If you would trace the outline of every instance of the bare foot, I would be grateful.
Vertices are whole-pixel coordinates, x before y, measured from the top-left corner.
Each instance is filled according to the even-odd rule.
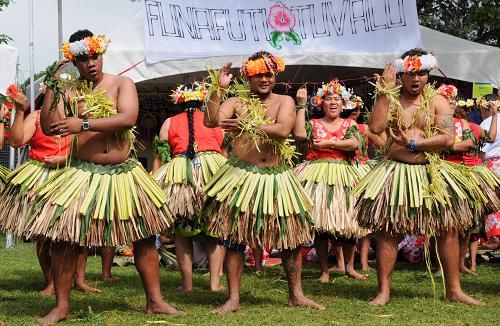
[[[102,280],[105,282],[115,282],[121,280],[121,278],[117,276],[112,275],[108,276],[104,276],[103,274]]]
[[[213,310],[212,309],[212,313],[217,314],[222,314],[231,312],[235,312],[240,310],[240,304],[239,300],[234,300],[228,299],[225,304]]]
[[[373,269],[368,265],[364,266],[362,266],[361,269],[361,271],[366,273],[372,271]]]
[[[319,279],[320,283],[324,284],[329,283],[329,273],[321,273],[321,275]]]
[[[437,270],[434,272],[434,276],[438,277],[442,276],[442,272],[439,268],[439,270]]]
[[[210,291],[213,292],[218,292],[223,290],[226,288],[221,284],[219,282],[218,286],[210,286]]]
[[[295,307],[299,306],[308,307],[319,310],[323,310],[327,309],[325,307],[302,295],[303,296],[289,298],[288,305],[291,307]]]
[[[53,283],[51,283],[44,288],[44,289],[39,292],[40,294],[41,295],[46,297],[51,295],[54,294],[54,287]]]
[[[37,324],[40,325],[52,325],[67,319],[69,314],[69,308],[60,308],[56,307],[50,311],[47,315],[37,320]]]
[[[464,274],[471,275],[477,275],[477,273],[476,273],[470,269],[468,268],[464,265],[460,267],[460,272]]]
[[[345,268],[337,266],[330,268],[329,271],[330,272],[334,273],[343,274],[345,273]]]
[[[445,298],[449,301],[454,302],[458,302],[470,305],[480,306],[481,305],[485,305],[484,303],[474,299],[461,291],[457,293],[447,293]]]
[[[382,306],[386,305],[389,301],[390,297],[389,293],[383,293],[379,292],[375,298],[369,302],[370,305],[375,306]]]
[[[351,278],[358,280],[364,280],[368,278],[368,275],[366,274],[361,274],[357,272],[356,271],[354,268],[347,267],[346,270],[346,275]]]
[[[192,292],[192,288],[184,288],[184,286],[180,285],[182,286],[177,287],[176,289],[180,291],[188,293]]]
[[[94,288],[90,286],[85,283],[78,283],[76,284],[75,285],[75,289],[82,292],[87,293],[101,293],[102,291],[100,289]]]
[[[162,314],[177,315],[181,315],[185,314],[185,313],[176,309],[172,306],[162,300],[161,302],[155,303],[148,303],[146,307],[146,313],[149,314]]]
[[[474,265],[473,267],[471,264],[470,270],[476,274],[474,275],[478,275],[477,272],[476,266]]]

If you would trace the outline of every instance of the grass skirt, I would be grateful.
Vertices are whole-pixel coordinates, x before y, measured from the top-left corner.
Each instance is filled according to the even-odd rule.
[[[439,235],[440,231],[457,230],[464,230],[471,226],[473,218],[472,211],[469,201],[474,197],[470,188],[474,186],[460,168],[451,163],[440,160],[436,169],[432,170],[431,165],[413,165],[389,160],[385,160],[378,163],[356,187],[353,192],[359,198],[356,204],[357,219],[361,226],[389,232],[393,234],[412,234]],[[435,188],[436,183],[431,176],[436,172],[441,174],[444,183]]]
[[[362,237],[368,234],[369,230],[360,228],[354,215],[355,197],[350,193],[360,179],[360,174],[366,175],[364,167],[360,164],[352,164],[347,161],[322,159],[320,160],[308,161],[298,166],[295,170],[296,175],[303,186],[306,193],[313,200],[313,206],[311,214],[314,224],[315,230],[321,233],[325,232],[336,236],[340,236],[348,238],[357,238]]]
[[[23,235],[27,217],[32,206],[36,196],[35,189],[57,173],[57,169],[51,168],[41,162],[34,160],[28,160],[7,176],[7,183],[3,192],[0,198],[0,229],[6,232],[11,233],[18,237]]]
[[[480,217],[495,211],[500,210],[500,177],[486,167],[486,166],[480,165],[471,168],[471,172],[475,177],[480,188],[482,192],[485,196],[486,201],[484,202],[483,209],[480,213]]]
[[[166,194],[170,210],[175,218],[177,232],[184,236],[194,236],[202,231],[202,227],[199,222],[199,215],[205,199],[203,188],[214,175],[226,162],[226,158],[217,152],[204,152],[199,154],[192,160],[183,155],[176,156],[167,163],[163,165],[153,174],[153,178],[155,179]]]
[[[312,228],[312,222],[309,214],[312,204],[290,167],[280,165],[272,167],[261,167],[233,158],[222,167],[203,189],[208,197],[203,210],[209,232],[216,235],[220,238],[242,244],[247,244],[252,247],[261,246],[265,248],[288,249],[294,249],[302,244],[312,242],[313,237]]]
[[[99,165],[89,162],[73,160],[68,168],[60,169],[55,176],[36,189],[37,197],[24,231],[24,235],[28,238],[43,236],[56,241],[65,241],[85,246],[115,246],[127,244],[159,233],[169,227],[173,220],[167,206],[167,197],[158,185],[137,161],[131,159],[119,165]]]
[[[2,191],[3,190],[6,183],[7,177],[10,172],[10,170],[2,165],[0,165],[0,191]]]

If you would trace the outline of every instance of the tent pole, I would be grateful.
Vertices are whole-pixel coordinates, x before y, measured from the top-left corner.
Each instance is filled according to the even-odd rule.
[[[61,46],[63,42],[63,38],[62,21],[62,0],[58,0],[57,4],[58,10],[58,46],[59,60],[61,60],[63,59],[63,55],[62,51],[59,51],[59,46]]]

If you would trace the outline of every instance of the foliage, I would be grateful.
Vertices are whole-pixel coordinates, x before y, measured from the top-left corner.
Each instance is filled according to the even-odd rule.
[[[6,44],[10,41],[12,41],[12,37],[11,39],[8,35],[2,34],[0,34],[0,44]],[[0,0],[0,12],[3,11],[2,7],[6,7],[10,4],[10,0]]]
[[[417,5],[420,23],[421,25],[449,34],[472,41],[494,46],[500,47],[500,0],[445,0],[441,1],[433,0],[417,0]]]

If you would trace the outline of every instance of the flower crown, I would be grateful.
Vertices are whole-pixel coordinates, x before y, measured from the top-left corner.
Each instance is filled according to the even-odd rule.
[[[248,60],[244,61],[240,70],[241,75],[246,79],[249,77],[260,74],[265,74],[271,72],[274,74],[285,71],[285,63],[281,57],[270,54],[258,59],[252,60]]]
[[[457,107],[464,107],[469,108],[474,106],[474,100],[472,99],[468,99],[466,100],[461,100],[457,101]]]
[[[178,89],[173,90],[171,96],[170,94],[171,99],[174,104],[178,104],[185,103],[191,101],[198,101],[202,102],[206,99],[207,91],[205,84],[201,84],[195,81],[192,88],[188,88],[188,87],[181,84],[176,88]]]
[[[97,36],[88,36],[81,40],[73,42],[67,42],[63,44],[62,51],[65,59],[72,61],[75,57],[85,55],[91,56],[95,54],[104,54],[109,45],[111,41],[107,37],[103,35]]]
[[[347,103],[350,99],[352,95],[352,91],[348,90],[345,86],[341,85],[338,80],[334,80],[326,84],[323,84],[321,88],[319,88],[315,96],[314,103],[319,106],[323,101],[324,96],[328,94],[331,95],[336,94],[340,95],[343,101]]]
[[[364,107],[364,103],[362,99],[359,96],[352,94],[351,98],[346,102],[345,109],[349,110],[353,110],[356,109],[360,110]]]
[[[481,96],[476,99],[476,104],[479,109],[483,109],[487,107],[488,103],[492,101],[485,100],[487,99],[483,96]],[[497,101],[494,101],[497,107],[497,110],[500,110],[500,102],[499,100],[495,100]]]
[[[430,71],[435,68],[437,68],[437,60],[432,53],[422,55],[409,55],[403,58],[396,59],[394,62],[397,72],[401,72],[414,73],[421,71]]]
[[[455,100],[458,94],[458,92],[457,88],[453,85],[442,84],[438,89],[439,94],[443,96],[449,100]]]

